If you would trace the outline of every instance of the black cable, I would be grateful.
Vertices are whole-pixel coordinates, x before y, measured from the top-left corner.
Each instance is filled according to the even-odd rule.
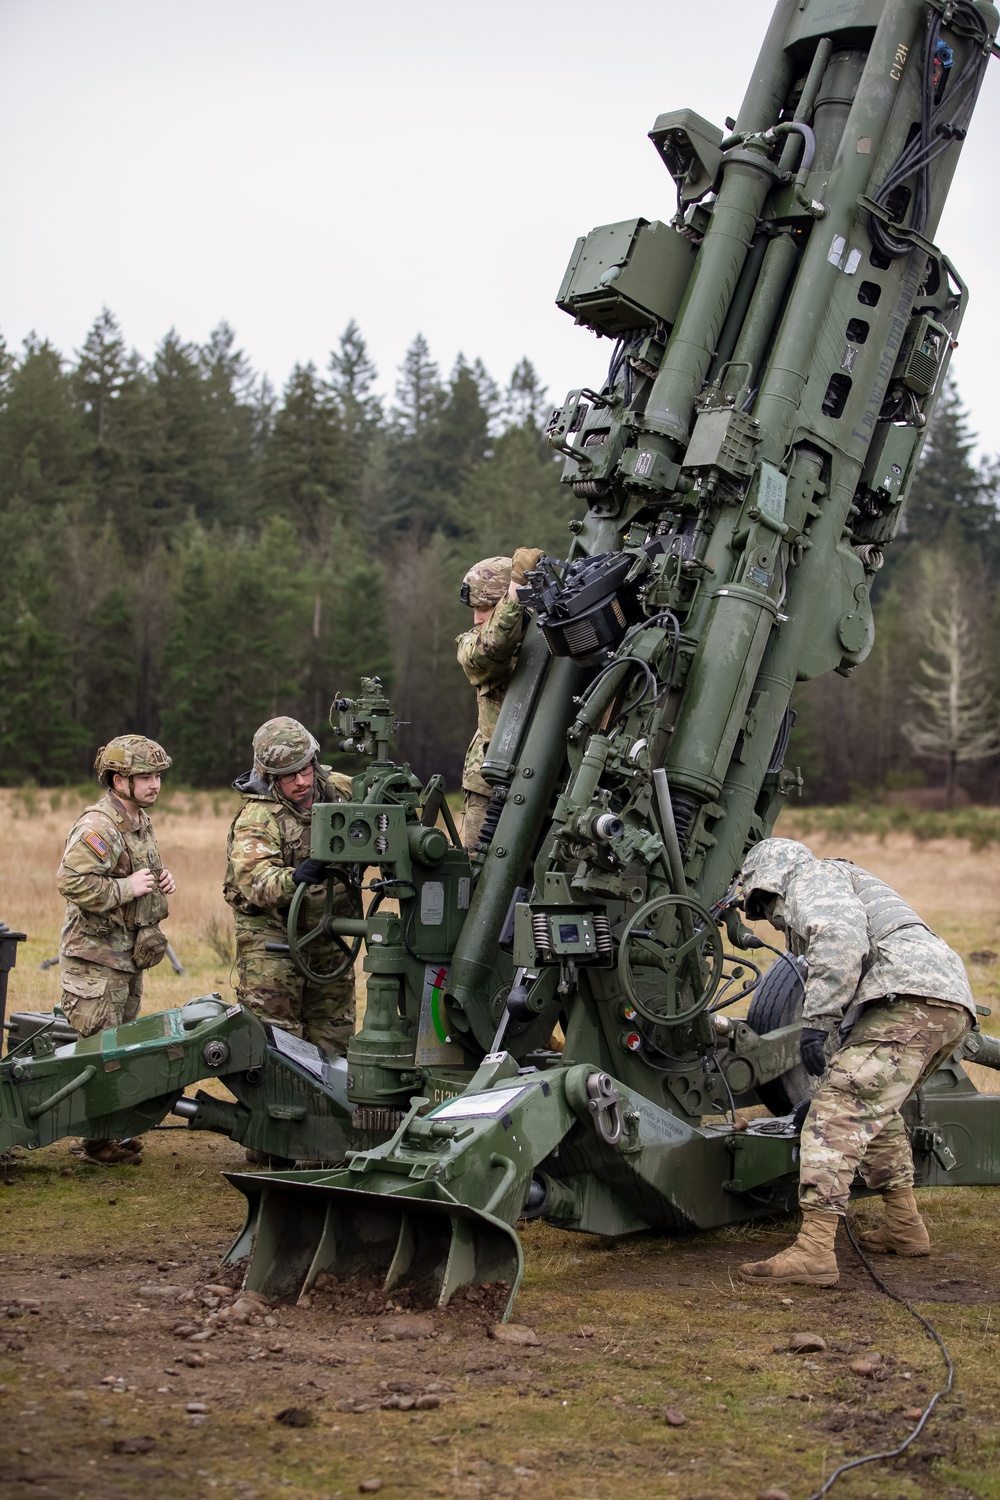
[[[706,1011],[710,1015],[727,1008],[753,992],[762,980],[763,973],[759,966],[752,961],[741,956],[738,961],[739,965],[752,970],[755,977],[739,991],[727,999],[716,1000]],[[730,978],[724,988],[728,988],[734,979]]]
[[[822,1500],[839,1477],[850,1470],[873,1462],[894,1459],[903,1454],[922,1431],[939,1399],[952,1391],[954,1380],[954,1365],[946,1345],[930,1321],[915,1309],[909,1301],[890,1287],[873,1267],[859,1245],[849,1221],[845,1220],[848,1236],[855,1251],[870,1276],[883,1293],[898,1303],[919,1322],[940,1349],[947,1371],[946,1385],[934,1393],[910,1435],[895,1449],[865,1455],[842,1464],[830,1475],[821,1488],[809,1496],[807,1500]]]
[[[971,115],[979,80],[989,60],[989,53],[985,49],[988,38],[983,17],[967,0],[957,0],[952,23],[964,24],[974,43],[959,73],[944,89],[939,104],[934,101],[934,70],[937,53],[937,34],[940,23],[936,10],[929,10],[922,62],[921,116],[918,130],[913,140],[906,145],[873,197],[880,206],[888,208],[891,194],[906,181],[914,180],[909,228],[918,234],[923,230],[930,212],[930,165],[957,140],[964,138]],[[912,238],[896,238],[886,226],[873,215],[869,215],[869,232],[876,248],[892,259],[907,255],[914,248]]]
[[[734,1132],[737,1127],[735,1100],[727,1078],[716,1053],[712,1052],[706,1059],[706,1069],[710,1063],[714,1065],[724,1085],[729,1102],[730,1110],[729,1119]]]
[[[804,991],[805,985],[805,979],[801,971],[795,962],[795,956],[790,953],[786,950],[780,950],[761,939],[759,941],[761,947],[766,948],[788,964],[792,969]]]

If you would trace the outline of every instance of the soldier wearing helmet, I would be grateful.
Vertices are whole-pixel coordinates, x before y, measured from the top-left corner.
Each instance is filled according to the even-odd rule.
[[[915,1201],[913,1156],[901,1110],[906,1101],[957,1047],[976,1018],[976,1006],[961,959],[889,885],[846,859],[818,859],[807,846],[791,839],[767,838],[752,847],[743,865],[744,908],[749,921],[765,919],[785,934],[789,951],[807,961],[800,1042],[801,1065],[819,1082],[801,1127],[798,1187],[803,1224],[793,1245],[768,1259],[744,1264],[739,1270],[744,1280],[833,1286],[839,1278],[834,1242],[857,1172],[886,1205],[884,1225],[859,1237],[864,1250],[918,1257],[930,1254],[930,1238]]]
[[[473,627],[457,638],[457,658],[477,694],[478,725],[466,755],[462,782],[465,808],[463,842],[468,850],[475,851],[492,790],[480,773],[507,687],[514,672],[526,622],[525,612],[517,598],[516,589],[525,583],[525,574],[535,568],[542,555],[540,549],[517,548],[512,558],[497,556],[484,559],[472,567],[464,577],[461,589],[462,602],[473,609]]]
[[[354,974],[320,985],[303,978],[288,954],[267,952],[266,944],[287,942],[287,912],[298,883],[310,886],[300,930],[311,930],[323,914],[327,866],[309,857],[311,812],[314,802],[343,800],[351,796],[351,781],[318,761],[319,743],[300,722],[284,715],[264,723],[253,736],[253,768],[233,783],[245,800],[230,829],[224,895],[234,914],[237,947],[238,995],[241,1003],[274,1025],[323,1047],[332,1056],[344,1055],[354,1028]],[[320,972],[333,968],[341,955],[336,946],[319,942],[310,946],[310,963]],[[335,909],[349,915],[352,909],[343,885]]]
[[[122,735],[100,748],[95,761],[97,777],[107,790],[98,802],[87,808],[70,831],[57,874],[57,887],[67,903],[59,950],[62,1009],[76,1030],[85,1037],[134,1019],[140,1009],[143,971],[161,960],[168,942],[159,925],[167,914],[167,898],[176,888],[171,874],[163,868],[147,810],[158,798],[162,774],[172,762],[159,743],[140,735]],[[92,1140],[81,1141],[75,1150],[86,1159],[101,1164],[139,1164],[142,1160],[138,1141]]]

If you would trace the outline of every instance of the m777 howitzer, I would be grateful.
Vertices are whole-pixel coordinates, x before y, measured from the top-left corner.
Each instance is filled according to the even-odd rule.
[[[783,1110],[803,1094],[792,966],[782,962],[760,988],[745,1024],[719,1015],[740,983],[719,931],[746,947],[732,885],[748,845],[767,835],[798,774],[785,768],[794,683],[862,663],[874,642],[869,588],[893,537],[967,298],[957,271],[931,242],[998,28],[991,5],[900,0],[779,0],[739,116],[723,133],[687,110],[661,115],[650,136],[677,188],[672,222],[635,220],[598,228],[577,244],[557,299],[581,324],[616,340],[605,384],[572,392],[549,424],[549,442],[566,457],[564,479],[589,506],[565,562],[543,561],[520,596],[533,615],[482,772],[495,791],[472,866],[433,824],[437,799],[387,759],[388,707],[374,691],[343,709],[348,741],[375,756],[348,805],[314,810],[312,856],[376,867],[399,909],[368,914],[366,1019],[348,1051],[348,1087],[357,1126],[393,1128],[392,1138],[333,1172],[233,1176],[250,1201],[248,1227],[232,1254],[249,1253],[248,1286],[287,1297],[361,1268],[443,1303],[463,1282],[518,1281],[521,1253],[512,1226],[522,1214],[601,1234],[716,1226],[791,1206],[796,1196],[795,1131],[735,1128],[735,1106],[759,1100]],[[911,1127],[920,1182],[997,1181],[1000,1113],[954,1062],[924,1090]],[[566,1031],[563,1055],[544,1052],[557,1019]]]
[[[785,766],[795,682],[857,667],[874,642],[869,589],[894,534],[967,299],[959,274],[931,242],[998,28],[991,5],[902,0],[780,0],[741,109],[727,136],[688,110],[661,115],[650,135],[676,187],[677,213],[669,223],[638,219],[599,228],[577,243],[557,301],[583,325],[616,341],[605,384],[572,392],[548,428],[567,481],[588,507],[563,561],[543,560],[522,595],[532,617],[482,772],[495,792],[472,862],[449,826],[441,786],[389,761],[393,714],[374,679],[338,707],[343,747],[370,757],[347,802],[314,808],[311,853],[375,894],[365,914],[341,919],[330,911],[314,932],[299,932],[299,896],[289,919],[289,947],[306,972],[320,932],[365,946],[366,1016],[349,1049],[342,1101],[328,1104],[329,1081],[309,1081],[307,1050],[281,1067],[301,1083],[288,1109],[323,1099],[282,1153],[347,1163],[332,1170],[230,1174],[249,1201],[248,1223],[229,1255],[248,1258],[248,1287],[294,1298],[324,1275],[376,1274],[385,1287],[444,1304],[462,1284],[505,1283],[509,1310],[522,1269],[515,1222],[524,1215],[593,1234],[708,1228],[784,1211],[796,1202],[796,1129],[771,1120],[736,1129],[735,1109],[759,1102],[783,1116],[809,1091],[798,1053],[800,977],[791,960],[778,961],[759,984],[739,914],[734,879],[748,845],[767,835],[798,774]],[[919,1184],[1000,1181],[1000,1105],[974,1088],[956,1055],[923,1089],[908,1114]],[[226,1076],[261,1143],[269,1095],[237,1069]],[[1000,1067],[1000,1044],[973,1032],[961,1055]],[[746,1022],[720,1012],[756,987]],[[565,1051],[547,1050],[561,1019]]]

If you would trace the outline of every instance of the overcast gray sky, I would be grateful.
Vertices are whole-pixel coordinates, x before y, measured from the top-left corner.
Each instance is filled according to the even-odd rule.
[[[71,355],[104,303],[117,314],[127,341],[148,357],[170,327],[198,342],[224,317],[253,364],[280,388],[296,361],[323,365],[349,318],[357,319],[390,393],[404,350],[420,330],[446,373],[461,350],[503,381],[522,354],[533,359],[554,400],[602,375],[609,351],[555,308],[553,300],[577,235],[600,223],[636,216],[670,218],[673,186],[645,135],[659,111],[688,105],[719,125],[739,106],[772,7],[768,0],[618,0],[505,0],[496,6],[446,0],[383,0],[363,6],[339,0],[0,0],[0,330],[15,347],[32,328]],[[973,301],[952,366],[985,449],[1000,450],[1000,425],[994,412],[998,219],[993,144],[1000,136],[1000,64],[993,62],[937,238],[971,288]]]

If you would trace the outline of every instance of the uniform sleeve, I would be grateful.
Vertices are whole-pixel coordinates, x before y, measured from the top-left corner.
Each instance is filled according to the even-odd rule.
[[[109,830],[95,828],[87,824],[77,824],[70,833],[56,876],[57,889],[65,899],[83,910],[102,914],[115,909],[131,900],[131,889],[128,876],[116,877],[111,873],[121,857],[122,846]]]
[[[520,603],[505,597],[495,606],[488,619],[478,630],[469,631],[459,638],[457,655],[460,664],[474,685],[505,676],[509,661],[519,648],[523,634],[524,611]]]
[[[238,818],[233,830],[230,864],[233,878],[242,896],[255,906],[267,910],[277,910],[289,906],[295,890],[292,867],[284,865],[279,832],[270,819],[257,817],[251,811]]]
[[[861,979],[863,963],[870,951],[866,909],[854,892],[847,876],[818,864],[793,876],[784,903],[786,926],[801,938],[809,967],[803,1009],[803,1022],[830,1031],[839,1024],[854,998]]]

